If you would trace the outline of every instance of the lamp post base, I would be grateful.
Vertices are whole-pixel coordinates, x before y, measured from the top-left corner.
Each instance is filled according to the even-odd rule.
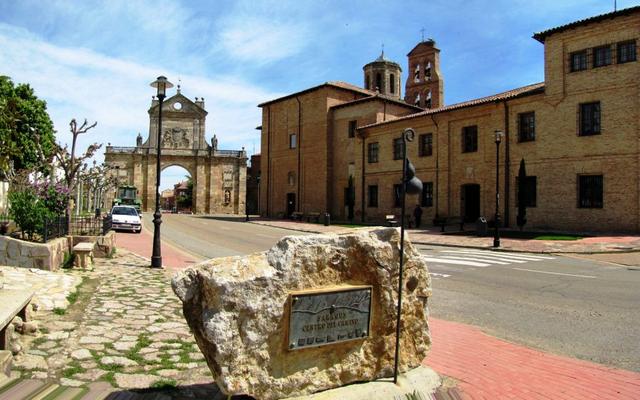
[[[151,268],[162,268],[161,243],[160,234],[161,214],[158,210],[154,214],[153,224],[154,222],[154,229],[153,248],[151,260]]]

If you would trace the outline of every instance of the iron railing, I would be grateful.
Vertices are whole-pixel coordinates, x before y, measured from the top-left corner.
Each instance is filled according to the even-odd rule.
[[[112,229],[112,220],[110,215],[103,218],[93,216],[81,217],[72,217],[69,225],[65,216],[57,216],[49,218],[45,218],[40,236],[43,243],[53,239],[69,235],[76,236],[97,236],[104,235]]]

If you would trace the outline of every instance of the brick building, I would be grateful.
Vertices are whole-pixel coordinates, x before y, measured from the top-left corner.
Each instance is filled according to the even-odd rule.
[[[481,215],[492,218],[495,206],[496,170],[495,130],[504,133],[499,149],[500,165],[500,210],[505,225],[514,227],[517,210],[517,175],[521,159],[526,163],[527,228],[579,231],[640,231],[640,69],[637,59],[637,41],[640,34],[640,6],[582,20],[535,34],[533,38],[544,44],[545,64],[545,81],[486,97],[451,105],[443,105],[444,94],[439,52],[432,40],[419,43],[408,55],[408,75],[403,102],[396,82],[392,93],[390,76],[396,77],[399,65],[380,58],[374,68],[365,66],[365,87],[379,90],[374,91],[339,82],[330,82],[262,104],[262,169],[261,214],[284,217],[292,212],[330,212],[334,219],[345,220],[352,215],[356,221],[381,222],[387,214],[400,214],[396,193],[402,169],[400,135],[405,128],[413,128],[418,135],[408,148],[408,155],[425,185],[422,195],[408,198],[408,205],[421,204],[426,222],[437,216],[463,216],[471,222]]]

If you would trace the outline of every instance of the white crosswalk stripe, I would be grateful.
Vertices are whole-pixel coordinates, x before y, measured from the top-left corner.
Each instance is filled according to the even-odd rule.
[[[532,262],[541,262],[547,260],[553,260],[555,257],[525,253],[520,253],[500,252],[470,249],[466,250],[441,250],[427,253],[421,257],[430,265],[431,269],[437,269],[437,272],[431,272],[432,279],[436,279],[447,278],[457,273],[462,273],[466,270],[472,270],[476,268],[484,268],[492,266],[502,266],[514,264],[524,264]]]

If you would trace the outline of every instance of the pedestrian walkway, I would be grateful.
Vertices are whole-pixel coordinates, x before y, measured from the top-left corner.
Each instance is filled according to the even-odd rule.
[[[117,248],[123,248],[136,254],[144,258],[150,262],[153,246],[153,233],[144,228],[140,234],[124,232],[118,232],[116,238],[116,244]],[[175,247],[163,240],[161,246],[162,263],[163,267],[172,269],[183,268],[201,261],[196,257],[185,252]]]
[[[537,253],[607,253],[640,252],[640,236],[617,235],[587,237],[577,240],[536,240],[501,238],[501,248],[493,248],[493,237],[478,237],[471,233],[469,235],[459,234],[454,235],[440,232],[439,226],[422,229],[407,229],[410,240],[415,244],[426,244],[503,251]],[[338,233],[354,229],[354,225],[336,225],[326,226],[317,224],[287,220],[255,219],[252,223],[311,233]]]
[[[475,327],[459,323],[430,318],[429,322],[433,343],[432,348],[424,363],[441,374],[454,378],[462,391],[465,399],[476,400],[514,399],[525,400],[557,399],[604,400],[640,400],[640,373],[611,368],[601,365],[551,354],[510,343],[485,334]]]

